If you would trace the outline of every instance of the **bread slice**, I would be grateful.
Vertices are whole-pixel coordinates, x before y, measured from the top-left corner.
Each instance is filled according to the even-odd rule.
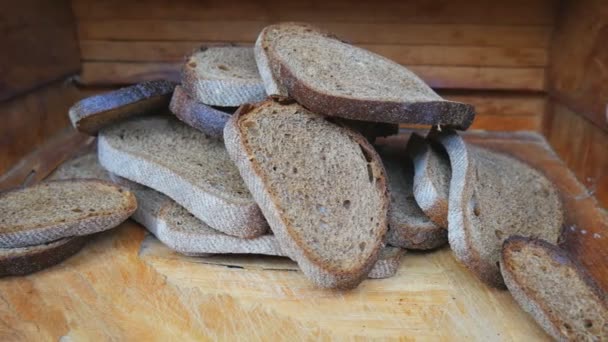
[[[266,93],[253,56],[253,49],[249,47],[223,46],[225,47],[204,47],[190,56],[182,69],[182,85],[195,100],[207,105],[228,107],[233,106],[239,106],[244,103],[257,102],[266,98]]]
[[[402,66],[379,55],[343,42],[317,29],[304,28],[290,23],[269,26],[262,31],[256,43],[256,59],[263,81],[271,79],[283,87],[270,87],[266,90],[270,96],[274,90],[284,97],[286,91],[287,95],[311,111],[320,114],[367,121],[451,126],[460,129],[467,129],[473,121],[475,113],[473,105],[444,100],[412,72]]]
[[[69,116],[73,126],[78,130],[85,133],[93,135],[97,133],[101,128],[131,116],[147,113],[160,111],[168,106],[175,85],[171,82],[163,80],[156,80],[154,81],[148,81],[106,93],[86,98],[79,101],[72,106],[69,110]]]
[[[25,275],[36,272],[57,264],[77,253],[85,244],[88,238],[83,236],[71,237],[65,238],[45,244],[25,247],[11,248],[0,248],[0,277]]]
[[[111,181],[109,174],[98,162],[96,144],[93,144],[87,151],[64,162],[47,177],[46,180],[77,179],[97,179]]]
[[[369,141],[373,143],[378,137],[386,137],[398,134],[399,132],[399,128],[398,124],[365,121],[344,119],[336,120],[339,124],[344,125],[358,132],[362,135]]]
[[[252,194],[261,208],[281,246],[297,263],[311,281],[321,287],[338,288],[350,288],[356,286],[367,274],[375,262],[382,246],[387,227],[388,196],[383,166],[373,147],[359,134],[349,129],[338,126],[296,104],[284,105],[270,100],[250,106],[242,106],[226,125],[223,135],[226,147]]]
[[[551,182],[539,172],[526,164],[511,157],[472,145],[467,145],[461,137],[453,131],[445,131],[435,137],[445,148],[449,156],[452,172],[449,194],[448,233],[449,243],[456,257],[477,275],[482,280],[490,285],[500,287],[504,286],[498,265],[503,242],[511,235],[531,236],[555,243],[559,237],[563,220],[562,205],[557,191]]]
[[[225,112],[211,107],[194,100],[182,86],[176,86],[175,90],[172,97],[170,105],[170,109],[176,116],[180,120],[210,137],[219,139],[223,139],[223,129],[231,114]]]
[[[144,226],[162,242],[173,250],[189,255],[214,254],[257,254],[281,256],[287,256],[281,250],[274,236],[269,234],[250,239],[244,239],[222,233],[214,229],[195,217],[184,208],[168,197],[152,189],[117,176],[112,175],[113,180],[131,190],[135,195],[140,205],[132,218]]]
[[[414,170],[413,193],[417,203],[425,214],[437,225],[444,228],[448,228],[448,212],[449,190],[451,175],[451,169],[449,157],[443,148],[437,144],[432,145],[425,139],[414,132],[410,137],[408,144],[407,153],[413,162],[414,166]]]
[[[102,131],[98,139],[98,152],[100,162],[108,171],[154,189],[170,197],[208,225],[227,234],[244,238],[254,238],[267,232],[268,226],[260,210],[250,194],[234,164],[230,159],[222,142],[209,137],[169,116],[164,117],[140,117]]]
[[[400,248],[387,246],[381,250],[380,254],[377,261],[369,273],[367,278],[376,279],[382,279],[391,277],[395,275],[398,269],[400,264],[401,258],[405,253],[406,251]]]
[[[605,294],[585,272],[583,268],[564,251],[546,241],[515,236],[506,240],[502,248],[501,271],[509,291],[524,310],[530,314],[543,329],[557,341],[608,341],[608,299]]]
[[[134,212],[137,206],[135,198],[131,193],[108,182],[97,180],[60,180],[41,183],[31,187],[9,191],[0,195],[0,248],[22,247],[42,244],[60,239],[65,237],[87,235],[112,228],[124,221]]]
[[[391,198],[391,202],[388,219],[389,223],[389,229],[386,240],[389,245],[410,249],[423,250],[433,249],[442,246],[447,243],[447,230],[436,225],[428,218],[415,201],[413,193],[413,181],[414,175],[412,163],[407,157],[406,150],[402,140],[396,139],[386,139],[385,144],[378,146],[378,150],[384,164],[389,181],[388,185]]]

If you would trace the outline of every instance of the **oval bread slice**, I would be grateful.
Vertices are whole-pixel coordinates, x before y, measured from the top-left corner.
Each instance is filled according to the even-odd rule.
[[[118,225],[128,218],[137,208],[136,200],[133,194],[111,183],[99,180],[57,180],[38,184],[31,187],[9,191],[0,195],[0,247],[5,248],[23,247],[42,244],[66,237],[92,234],[112,228]]]
[[[261,208],[281,246],[298,264],[309,279],[318,286],[332,288],[351,288],[357,285],[367,274],[377,259],[387,228],[388,197],[385,173],[381,161],[373,148],[360,134],[332,123],[322,116],[315,114],[296,104],[283,105],[270,100],[250,106],[242,106],[226,125],[224,132],[226,147],[252,194]]]
[[[608,297],[586,273],[582,267],[565,251],[552,244],[542,240],[514,236],[506,240],[503,246],[500,266],[502,274],[508,289],[522,308],[533,317],[540,326],[557,341],[608,341]]]
[[[12,248],[0,248],[0,277],[9,276],[18,276],[30,274],[52,266],[61,262],[80,251],[85,244],[88,238],[83,236],[71,237],[65,238],[45,244],[24,247]]]

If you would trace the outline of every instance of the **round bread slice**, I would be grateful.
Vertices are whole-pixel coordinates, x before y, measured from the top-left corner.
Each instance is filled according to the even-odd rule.
[[[169,107],[176,117],[188,125],[200,131],[210,137],[218,139],[223,139],[223,130],[226,123],[232,115],[228,113],[211,107],[195,100],[189,95],[187,91],[180,86],[176,86]]]
[[[537,237],[555,244],[560,234],[563,221],[562,207],[558,192],[550,181],[538,171],[520,161],[506,155],[468,144],[454,131],[445,130],[435,137],[445,148],[449,156],[452,172],[449,192],[448,239],[455,256],[482,280],[491,286],[505,287],[499,268],[500,254],[503,242],[510,236],[515,235]]]
[[[204,104],[213,106],[232,107],[240,106],[241,104],[261,101],[267,97],[262,81],[259,75],[251,47],[223,46],[225,47],[204,47],[190,56],[183,67],[182,74],[182,85],[195,100]]]
[[[508,289],[522,308],[533,317],[542,328],[557,341],[608,341],[608,297],[586,273],[582,267],[565,251],[546,241],[515,236],[506,240],[503,246],[500,266],[502,274]]]
[[[413,193],[418,204],[423,212],[437,225],[444,228],[448,228],[448,213],[449,191],[451,172],[449,157],[443,148],[439,146],[433,146],[425,139],[414,132],[410,137],[408,144],[407,153],[410,158],[413,162],[414,168]]]
[[[401,258],[406,252],[405,250],[400,248],[387,246],[381,250],[380,254],[378,259],[369,273],[367,278],[374,279],[382,279],[391,277],[395,275],[398,269],[400,264]]]
[[[222,142],[208,137],[171,116],[162,117],[139,117],[101,131],[98,140],[98,151],[100,163],[110,172],[156,190],[168,196],[184,207],[195,216],[210,226],[227,234],[244,238],[254,238],[267,232],[268,226],[258,206],[253,199],[234,164],[231,160]]]
[[[152,81],[148,81],[113,91],[83,99],[74,104],[69,110],[69,116],[73,126],[80,131],[92,135],[96,134],[101,128],[131,116],[148,113],[154,113],[166,108],[168,106],[175,84],[171,82],[163,80],[156,80]]]
[[[71,237],[65,238],[45,244],[25,247],[11,248],[0,248],[0,277],[11,276],[18,276],[30,274],[55,265],[65,260],[80,251],[87,241],[87,237]]]
[[[416,202],[413,192],[413,183],[414,175],[412,163],[407,157],[403,139],[385,139],[386,144],[379,146],[378,150],[384,164],[389,181],[388,185],[391,198],[391,202],[388,219],[389,225],[386,242],[390,245],[408,249],[421,250],[433,249],[445,245],[447,241],[447,230],[433,223],[420,208]]]
[[[57,180],[38,184],[31,187],[9,191],[0,195],[0,248],[11,248],[38,245],[57,240],[65,237],[87,235],[113,228],[128,218],[135,210],[137,206],[135,197],[129,192],[111,183],[99,180]]]
[[[427,84],[406,68],[384,57],[346,43],[317,29],[308,29],[288,23],[269,26],[263,30],[256,44],[256,56],[261,77],[266,82],[268,77],[282,86],[269,90],[279,92],[282,96],[286,89],[287,95],[313,112],[325,115],[367,121],[451,126],[460,129],[467,129],[473,121],[475,114],[474,107],[467,104],[444,100],[431,89]],[[266,76],[269,71],[273,77]]]
[[[271,101],[267,101],[250,106],[242,106],[226,125],[223,135],[227,150],[237,166],[245,182],[262,210],[281,246],[298,264],[307,277],[318,286],[330,288],[353,288],[366,276],[377,259],[387,228],[387,215],[389,200],[383,166],[376,152],[363,136],[351,130],[337,125],[295,103],[287,105]]]

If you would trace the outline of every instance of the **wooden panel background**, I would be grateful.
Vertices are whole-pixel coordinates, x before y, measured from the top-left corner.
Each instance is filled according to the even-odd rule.
[[[38,0],[22,0],[18,1],[2,1],[0,16],[0,45],[2,49],[0,56],[0,101],[34,89],[40,86],[76,73],[80,69],[79,51],[74,22],[69,0],[50,1]]]

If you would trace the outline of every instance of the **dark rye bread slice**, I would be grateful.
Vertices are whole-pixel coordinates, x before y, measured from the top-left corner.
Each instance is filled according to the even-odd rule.
[[[176,86],[169,107],[171,111],[179,119],[188,125],[200,131],[210,137],[219,139],[223,139],[223,130],[226,123],[231,116],[231,114],[204,104],[195,100],[189,95],[187,91],[180,86]]]
[[[532,239],[516,236],[506,240],[502,248],[501,271],[507,287],[515,299],[524,310],[531,315],[540,326],[557,341],[608,341],[608,299],[606,295],[576,261],[572,259],[568,253],[554,245],[542,240]]]
[[[251,47],[223,46],[225,47],[203,47],[188,58],[182,70],[182,85],[195,100],[207,105],[227,107],[235,107],[245,103],[256,102],[266,99],[266,93],[261,79],[259,75]]]
[[[45,244],[25,247],[13,248],[0,248],[0,277],[11,276],[19,276],[33,273],[57,264],[65,260],[80,251],[87,241],[87,237],[83,236],[65,238]]]
[[[100,162],[108,171],[156,190],[170,197],[208,225],[227,234],[244,238],[254,238],[267,232],[268,226],[260,210],[242,180],[238,170],[230,159],[222,142],[211,138],[170,116],[163,117],[140,117],[101,131],[98,140],[98,152]]]
[[[143,82],[138,84],[83,99],[74,104],[69,110],[69,116],[73,126],[78,130],[85,133],[93,135],[97,133],[101,128],[119,121],[125,118],[141,114],[157,112],[167,108],[175,85],[171,82],[163,80],[157,80]]]
[[[244,239],[228,235],[215,230],[196,218],[186,210],[168,197],[154,190],[115,175],[110,176],[116,183],[128,188],[136,196],[138,203],[138,208],[131,218],[144,226],[162,242],[170,248],[181,253],[191,256],[204,256],[210,254],[257,254],[290,257],[282,251],[275,236],[271,234],[267,234],[251,239]],[[367,277],[376,279],[392,277],[397,271],[401,257],[406,251],[395,247],[385,247],[381,252],[377,261]]]
[[[104,181],[103,180],[60,180],[41,183],[31,187],[9,191],[0,195],[0,247],[5,248],[23,247],[42,244],[60,239],[65,237],[87,235],[113,228],[128,218],[135,210],[137,206],[135,197],[129,192],[115,185]]]
[[[353,288],[369,273],[382,247],[387,227],[387,215],[389,199],[383,166],[379,157],[371,145],[358,133],[330,122],[320,115],[315,114],[296,104],[284,105],[270,100],[253,105],[242,106],[226,125],[224,132],[224,139],[228,152],[236,164],[245,182],[262,210],[281,246],[298,264],[308,278],[318,286],[330,288]]]
[[[448,212],[449,190],[451,175],[451,169],[449,157],[443,148],[438,144],[432,144],[424,138],[413,132],[408,143],[407,153],[414,165],[414,172],[413,191],[416,201],[424,213],[437,225],[444,228],[448,228]]]
[[[413,180],[414,176],[413,167],[406,153],[406,147],[402,139],[385,139],[385,145],[376,146],[384,164],[389,181],[388,185],[391,201],[388,219],[389,225],[386,242],[390,245],[410,249],[423,250],[434,249],[447,243],[447,230],[438,226],[429,219],[416,203],[413,193]]]
[[[563,221],[562,207],[558,192],[550,181],[538,171],[520,161],[506,155],[467,144],[455,131],[445,131],[433,137],[444,146],[449,156],[452,172],[449,192],[448,237],[450,246],[456,257],[486,283],[498,287],[505,287],[499,268],[500,251],[504,240],[513,235],[541,238],[552,243],[556,242],[560,234]]]
[[[319,30],[286,23],[271,26],[264,29],[256,41],[256,58],[262,78],[267,81],[269,71],[273,80],[285,89],[267,89],[268,92],[277,91],[283,98],[285,90],[288,96],[315,113],[352,119],[369,121],[451,126],[460,129],[467,129],[473,121],[475,114],[474,107],[467,104],[444,100],[431,89],[424,81],[404,67],[379,55],[343,42]]]
[[[281,256],[287,256],[281,250],[274,236],[267,234],[251,239],[244,239],[222,233],[214,229],[195,217],[184,208],[168,197],[152,189],[112,174],[112,179],[119,184],[126,187],[134,193],[140,205],[132,217],[136,221],[144,226],[162,242],[173,250],[190,255],[213,254],[257,254]]]

